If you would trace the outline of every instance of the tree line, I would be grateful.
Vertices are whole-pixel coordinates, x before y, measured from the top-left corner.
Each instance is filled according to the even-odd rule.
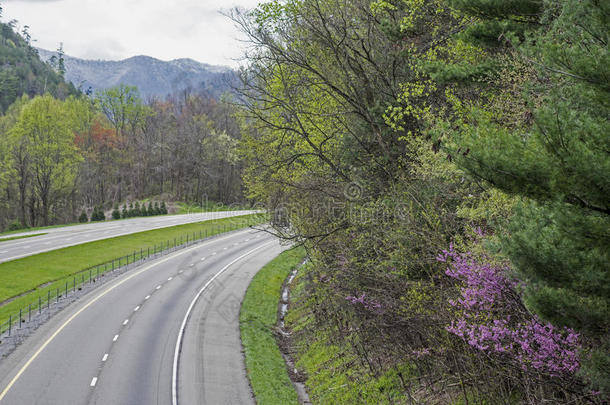
[[[316,402],[427,403],[602,402],[610,393],[610,180],[609,3],[596,0],[539,1],[535,0],[289,0],[265,2],[251,12],[235,10],[231,16],[249,38],[248,68],[242,71],[241,114],[250,131],[245,134],[239,150],[247,164],[244,177],[248,197],[267,203],[277,235],[306,245],[310,258],[306,286],[309,321],[299,333],[305,343],[297,347],[297,358],[308,365],[315,361],[319,341],[337,352],[332,365],[340,383],[331,390],[312,375],[310,386]]]
[[[144,103],[135,87],[121,86],[99,92],[95,97],[71,96],[63,100],[47,94],[30,98],[26,94],[10,106],[0,121],[0,229],[38,226],[76,221],[83,210],[95,207],[110,208],[117,204],[153,196],[184,201],[200,202],[204,199],[229,204],[242,201],[240,165],[236,157],[236,146],[240,136],[240,128],[228,103],[188,91],[163,99],[153,99]]]

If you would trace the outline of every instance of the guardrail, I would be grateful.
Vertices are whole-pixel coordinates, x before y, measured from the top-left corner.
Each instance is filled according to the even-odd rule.
[[[251,217],[219,225],[213,228],[185,234],[178,238],[171,239],[114,259],[83,270],[61,279],[54,281],[50,285],[30,294],[37,298],[25,306],[8,315],[0,324],[0,336],[10,336],[17,329],[21,329],[24,325],[32,320],[32,315],[39,315],[46,311],[50,311],[51,307],[58,304],[82,289],[85,285],[98,282],[104,276],[120,270],[125,270],[128,266],[141,263],[151,258],[156,258],[187,247],[220,234],[262,223],[263,221]]]

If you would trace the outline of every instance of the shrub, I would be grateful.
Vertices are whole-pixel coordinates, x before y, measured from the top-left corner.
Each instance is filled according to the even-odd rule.
[[[19,230],[26,228],[19,220],[15,220],[9,224],[8,229],[8,230],[12,231]]]
[[[121,214],[117,207],[112,212],[112,219],[117,220],[121,218]]]
[[[89,220],[87,213],[83,210],[78,219],[79,223],[87,223]]]

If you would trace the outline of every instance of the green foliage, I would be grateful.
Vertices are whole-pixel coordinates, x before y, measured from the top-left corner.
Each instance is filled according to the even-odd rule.
[[[85,223],[89,222],[89,218],[86,212],[86,211],[83,210],[78,219],[79,223]]]
[[[15,32],[9,24],[0,23],[0,113],[4,113],[10,105],[23,95],[31,97],[48,93],[62,99],[79,93],[71,83],[66,83],[61,75],[54,71],[52,67],[41,61],[35,48],[31,46],[27,26],[24,30],[24,37]]]
[[[35,179],[32,190],[41,203],[43,222],[44,226],[49,224],[49,213],[58,196],[67,193],[75,178],[77,165],[82,158],[74,142],[75,135],[73,129],[77,124],[78,117],[73,114],[74,109],[86,101],[73,99],[62,102],[48,95],[35,97],[23,107],[15,124],[10,133],[14,145],[18,145],[18,149],[22,162],[20,177],[25,181],[24,177],[29,174]]]
[[[105,214],[102,207],[100,206],[95,206],[91,216],[91,221],[94,222],[101,221],[105,221],[106,219]]]
[[[474,109],[454,139],[458,146],[469,153],[454,155],[461,166],[504,192],[523,198],[523,202],[511,220],[503,240],[504,251],[518,270],[520,278],[526,281],[526,302],[529,308],[546,320],[575,328],[585,336],[594,347],[610,338],[610,251],[608,247],[610,223],[610,160],[607,152],[610,148],[610,125],[608,119],[610,113],[609,56],[607,45],[610,39],[609,10],[607,3],[595,1],[561,1],[547,7],[541,19],[548,24],[524,50],[544,69],[541,73],[551,85],[542,97],[536,100],[535,125],[514,129],[503,123],[488,107]],[[597,366],[607,367],[609,355],[607,347],[594,349],[596,361],[587,362],[585,369],[594,385],[610,393],[610,382]],[[487,17],[492,15],[473,11],[467,6],[467,10],[476,15]],[[516,16],[534,11],[524,6]]]
[[[11,222],[8,227],[7,230],[10,231],[14,231],[21,230],[25,228],[26,228],[20,221],[16,220],[12,222]]]

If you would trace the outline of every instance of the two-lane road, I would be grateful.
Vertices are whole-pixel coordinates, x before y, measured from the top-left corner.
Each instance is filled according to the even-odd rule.
[[[36,231],[32,231],[8,235],[4,238],[17,236],[34,235],[41,233],[47,233],[44,235],[36,236],[8,241],[3,241],[0,235],[0,262],[12,260],[43,252],[84,243],[138,232],[191,223],[255,213],[257,211],[222,211],[216,212],[164,216],[135,218],[117,221],[110,221],[54,228]]]
[[[248,230],[224,236],[152,261],[130,271],[87,295],[43,326],[8,357],[0,361],[0,404],[171,404],[174,400],[180,404],[230,404],[253,403],[244,368],[239,331],[238,315],[241,300],[252,277],[267,262],[282,251],[278,240],[263,232]]]

